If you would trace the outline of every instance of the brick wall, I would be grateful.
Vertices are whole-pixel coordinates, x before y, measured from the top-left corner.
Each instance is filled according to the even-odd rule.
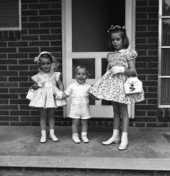
[[[139,126],[147,126],[151,127],[160,126],[169,126],[170,119],[169,116],[169,109],[158,109],[157,105],[158,97],[158,87],[157,89],[158,81],[158,20],[159,0],[137,0],[136,3],[136,49],[139,54],[137,61],[137,68],[138,74],[140,79],[143,80],[145,92],[145,98],[146,98],[145,102],[136,105],[136,117],[134,125]]]
[[[53,53],[58,59],[62,63],[61,57],[62,51],[61,24],[61,0],[21,0],[22,6],[22,31],[0,31],[0,62],[1,60],[0,69],[0,125],[39,125],[39,111],[28,108],[28,102],[25,98],[26,93],[28,88],[31,84],[30,76],[31,76],[37,72],[37,66],[34,64],[33,59],[40,51],[47,50]],[[157,93],[158,61],[158,0],[136,0],[136,49],[139,54],[136,64],[139,77],[144,83],[146,101],[136,104],[136,119],[131,121],[130,125],[135,126],[170,126],[170,114],[168,109],[165,110],[157,108]],[[71,123],[69,119],[63,119],[63,112],[61,107],[55,112],[56,120],[56,125],[70,125]],[[93,119],[89,121],[91,126],[112,126],[112,119]],[[60,66],[59,71],[63,68]]]
[[[61,34],[61,0],[21,0],[22,12],[22,31],[1,31],[0,34],[0,125],[39,125],[39,112],[36,110],[28,108],[28,100],[24,99],[29,86],[32,84],[30,77],[37,72],[37,65],[33,63],[33,58],[38,55],[39,52],[46,50],[52,52],[58,59],[60,63],[62,63],[61,56],[62,47]],[[56,121],[61,123],[62,115],[62,109],[58,109],[56,112]],[[61,71],[61,67],[59,71]]]

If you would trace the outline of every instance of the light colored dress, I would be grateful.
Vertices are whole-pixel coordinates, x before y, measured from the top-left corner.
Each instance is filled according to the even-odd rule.
[[[100,99],[103,99],[108,101],[112,101],[125,104],[129,104],[137,102],[140,102],[144,100],[144,92],[136,94],[126,95],[124,91],[124,84],[128,76],[123,73],[113,74],[111,68],[114,66],[122,66],[125,68],[129,68],[128,61],[133,60],[137,57],[137,53],[135,50],[121,49],[123,50],[108,53],[107,57],[109,70],[95,83],[90,90],[90,93],[94,95],[96,97]]]
[[[65,94],[68,94],[66,95],[71,96],[71,102],[69,116],[70,118],[81,119],[87,119],[91,118],[90,110],[89,105],[89,90],[91,86],[91,85],[87,83],[81,84],[77,83],[79,82],[75,82],[71,84],[70,84],[66,90],[65,89]]]
[[[56,100],[55,98],[59,90],[56,86],[57,81],[58,81],[60,76],[60,72],[54,72],[51,77],[46,73],[41,73],[41,72],[31,77],[32,80],[37,83],[40,88],[34,91],[33,95],[31,96],[29,105],[30,107],[43,108],[57,108],[57,107],[66,105],[66,101],[64,100]]]

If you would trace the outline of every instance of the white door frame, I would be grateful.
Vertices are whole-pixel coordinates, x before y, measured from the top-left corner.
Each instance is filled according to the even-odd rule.
[[[72,81],[72,79],[70,73],[68,76],[66,70],[70,67],[72,68],[72,58],[78,57],[79,58],[85,58],[87,57],[87,52],[75,53],[72,53],[72,48],[71,50],[72,44],[72,39],[70,36],[72,32],[72,21],[65,17],[71,16],[70,17],[71,19],[72,13],[71,4],[72,0],[62,0],[62,58],[63,82],[65,86],[65,89]],[[126,26],[127,34],[130,40],[130,44],[129,49],[135,48],[135,28],[136,10],[135,12],[136,6],[136,0],[125,0],[125,22]],[[95,62],[97,65],[99,61],[98,57],[106,57],[106,56],[108,52],[88,52],[91,56],[95,58]],[[129,106],[128,105],[128,110],[130,118],[134,118],[135,114],[135,108],[134,104]],[[101,77],[101,71],[97,70],[95,74],[97,79]],[[65,108],[64,109],[64,117],[68,116],[66,115],[69,107]],[[101,109],[96,106],[92,107],[97,109],[96,110],[97,112]],[[112,110],[112,106],[109,110],[110,111],[109,113],[113,114]],[[68,31],[68,27],[70,27],[69,32]],[[96,100],[96,105],[98,105],[98,103]],[[87,82],[92,83],[90,80]],[[100,113],[101,115],[103,111],[101,111]],[[66,40],[67,42],[67,47],[66,44]],[[105,108],[104,106],[101,108]],[[100,69],[100,67],[97,68]],[[94,84],[94,80],[92,80],[93,81]]]

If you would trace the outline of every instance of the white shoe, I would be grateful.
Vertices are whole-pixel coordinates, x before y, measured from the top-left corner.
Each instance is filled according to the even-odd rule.
[[[77,144],[81,143],[80,139],[79,138],[78,134],[73,134],[72,137],[73,142]]]
[[[44,130],[42,130],[41,133],[40,143],[46,143],[46,131]]]
[[[59,139],[54,135],[56,134],[52,134],[48,137],[54,142],[57,142]]]
[[[112,137],[107,140],[108,141],[103,141],[102,144],[107,145],[113,144],[117,144],[120,143],[120,137],[118,136],[112,136]]]
[[[86,134],[82,134],[81,137],[82,141],[85,143],[89,143],[89,139],[88,139]]]
[[[54,132],[54,129],[50,129],[50,134],[49,138],[54,142],[57,142],[59,140],[56,136]]]
[[[118,150],[122,151],[127,149],[128,145],[128,142],[121,142],[121,143],[118,148]]]

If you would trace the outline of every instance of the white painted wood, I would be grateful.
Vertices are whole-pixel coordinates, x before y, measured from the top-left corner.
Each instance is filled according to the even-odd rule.
[[[106,58],[107,52],[72,52],[72,13],[71,0],[63,0],[62,3],[63,24],[62,28],[63,36],[63,69],[64,81],[65,89],[70,83],[75,81],[72,77],[72,58],[76,59],[76,58],[80,59],[89,58],[94,58],[95,60],[95,75],[96,75],[95,79],[88,79],[87,82],[91,84],[94,84],[101,76],[101,60],[102,58]],[[126,0],[126,7],[125,18],[126,24],[127,34],[130,40],[130,48],[134,48],[135,44],[135,0]],[[102,106],[100,101],[94,101],[96,102],[95,106],[90,106],[92,115],[93,117],[106,118],[112,118],[113,116],[113,109],[111,105],[106,105]],[[135,106],[131,104],[128,108],[129,113],[130,117],[134,118]],[[66,107],[63,115],[68,116],[70,100],[70,98],[67,99],[68,104],[67,109]]]

